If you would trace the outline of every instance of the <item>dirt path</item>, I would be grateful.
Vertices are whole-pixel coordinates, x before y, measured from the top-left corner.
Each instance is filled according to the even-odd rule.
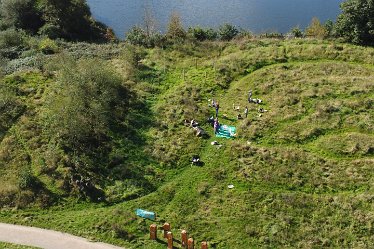
[[[68,234],[60,232],[38,228],[15,225],[0,223],[0,241],[23,245],[32,246],[47,249],[118,249],[122,247],[119,247],[107,244],[101,243],[90,242],[86,239],[78,237]]]

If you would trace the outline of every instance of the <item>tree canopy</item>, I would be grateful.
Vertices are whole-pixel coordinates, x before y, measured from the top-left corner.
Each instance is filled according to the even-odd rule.
[[[0,3],[0,14],[2,21],[2,26],[9,27],[13,27],[17,29],[23,29],[32,34],[38,33],[53,38],[64,38],[70,40],[88,40],[90,41],[104,39],[105,37],[106,27],[102,24],[95,21],[91,16],[90,10],[85,0],[2,0]]]
[[[340,14],[337,20],[336,25],[336,29],[337,35],[343,37],[348,41],[356,44],[369,45],[374,45],[374,0],[347,0],[341,4],[342,14]]]

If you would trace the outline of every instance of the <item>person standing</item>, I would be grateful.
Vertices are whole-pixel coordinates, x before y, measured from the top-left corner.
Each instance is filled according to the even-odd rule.
[[[246,105],[245,112],[245,118],[247,118],[248,114],[248,107]]]
[[[217,117],[214,121],[214,133],[217,134],[219,127],[219,123]]]
[[[252,98],[252,90],[250,90],[248,94],[248,101],[250,104],[252,100],[251,96]]]
[[[216,113],[216,118],[218,118],[219,107],[219,103],[217,101],[215,105]]]

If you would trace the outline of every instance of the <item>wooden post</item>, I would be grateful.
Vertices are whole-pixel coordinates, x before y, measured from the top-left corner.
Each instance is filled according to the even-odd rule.
[[[164,238],[167,238],[167,234],[171,229],[171,227],[169,223],[164,223],[163,227],[164,233]]]
[[[181,235],[181,243],[183,248],[186,248],[187,247],[188,239],[187,231],[186,230],[182,230]]]
[[[188,241],[188,249],[194,249],[194,242],[193,238],[189,238]]]
[[[173,249],[173,237],[172,232],[168,232],[167,234],[168,246],[167,248],[169,249]]]
[[[152,224],[151,226],[150,224],[150,239],[152,240],[156,240],[157,238],[157,226],[156,224]]]
[[[208,245],[206,241],[203,241],[201,244],[201,249],[208,249]]]

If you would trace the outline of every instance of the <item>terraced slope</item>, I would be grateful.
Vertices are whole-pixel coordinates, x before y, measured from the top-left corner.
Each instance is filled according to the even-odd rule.
[[[159,225],[166,221],[171,222],[174,234],[178,234],[181,229],[187,229],[197,241],[208,240],[211,248],[302,247],[373,247],[374,212],[373,199],[374,138],[373,134],[374,112],[374,49],[358,47],[339,43],[303,40],[287,41],[260,40],[231,44],[202,44],[198,46],[182,46],[174,50],[150,50],[142,61],[141,76],[133,87],[146,99],[154,116],[154,124],[148,129],[142,131],[147,139],[146,154],[159,163],[158,168],[150,164],[145,173],[154,180],[159,179],[159,188],[151,194],[125,202],[110,206],[85,204],[64,206],[42,211],[7,211],[0,215],[1,220],[48,227],[135,248],[165,248],[165,243],[148,241],[148,228],[151,222],[137,219],[132,211],[136,208],[143,208],[157,212]],[[238,130],[237,138],[230,140],[214,138],[212,127],[204,121],[215,112],[208,104],[213,97],[220,102],[220,123],[237,126]],[[196,119],[211,137],[205,139],[195,137],[192,129],[184,125],[184,119]],[[253,98],[261,98],[264,104],[258,105],[247,102],[248,90],[253,91]],[[194,153],[201,157],[203,165],[193,167],[189,161]],[[120,73],[126,75],[125,67],[117,58],[111,61]],[[249,108],[248,119],[236,120],[237,113],[244,114],[245,105]],[[221,146],[212,146],[211,141],[217,141]],[[266,109],[265,113],[259,113],[258,108]],[[233,183],[233,190],[227,187]]]

